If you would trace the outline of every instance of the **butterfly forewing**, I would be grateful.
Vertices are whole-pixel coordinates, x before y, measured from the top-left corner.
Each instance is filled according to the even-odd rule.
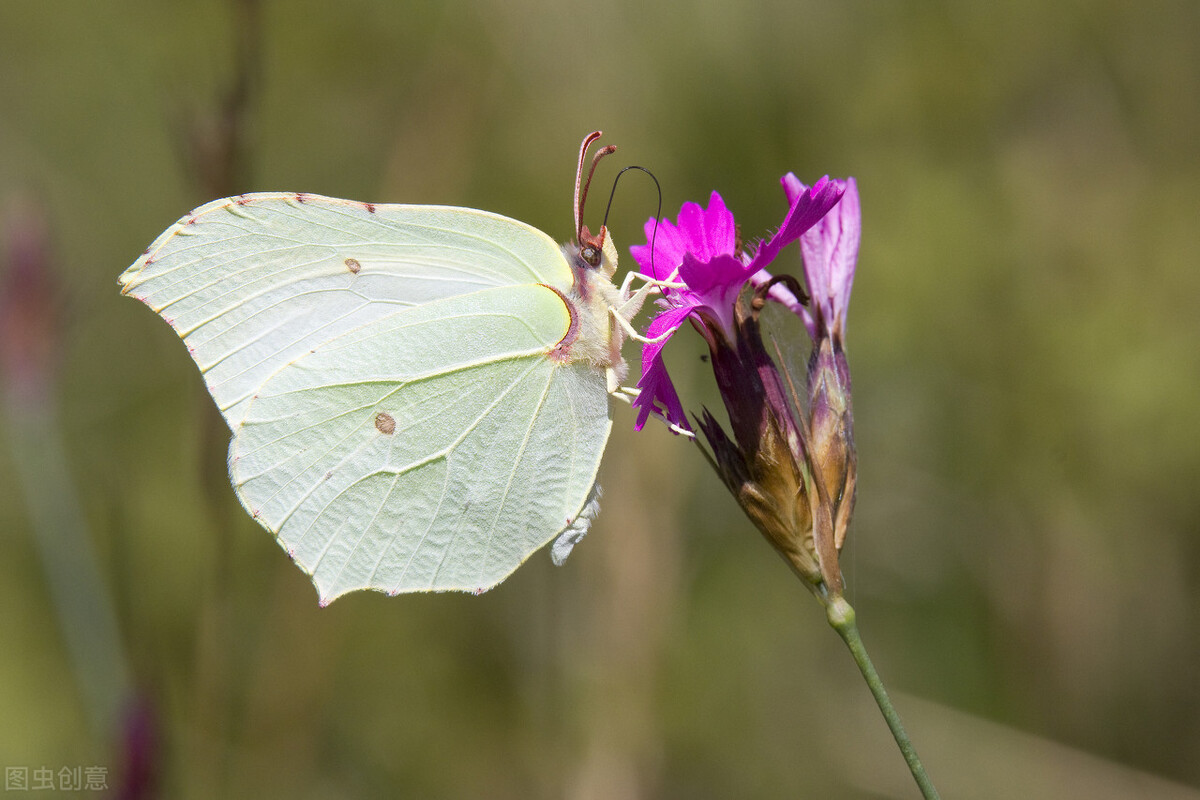
[[[538,283],[561,287],[571,286],[571,272],[555,242],[533,227],[489,212],[449,207],[366,204],[313,195],[251,194],[212,202],[188,214],[156,240],[143,256],[120,277],[125,291],[152,306],[184,338],[214,398],[232,428],[241,420],[247,401],[271,374],[321,343],[405,307],[458,296],[492,286]]]

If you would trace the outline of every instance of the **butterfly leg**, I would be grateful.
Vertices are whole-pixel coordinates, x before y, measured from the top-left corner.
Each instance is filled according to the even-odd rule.
[[[655,278],[646,274],[634,271],[627,272],[620,288],[621,295],[626,298],[630,296],[633,279],[640,279],[648,286],[653,286],[659,289],[682,289],[687,288],[686,284],[677,281],[677,269],[668,279],[664,280]]]
[[[620,305],[617,309],[622,316],[628,321],[633,319],[641,309],[647,297],[654,292],[660,292],[664,289],[684,289],[687,285],[669,280],[659,280],[638,272],[627,272],[619,291]],[[632,283],[634,279],[640,279],[645,282],[636,292],[632,290]]]
[[[641,309],[647,297],[654,291],[660,291],[664,288],[681,288],[683,284],[662,281],[640,273],[631,272],[626,275],[619,292],[620,304],[610,307],[610,312],[617,324],[629,338],[644,344],[658,343],[668,338],[671,332],[665,333],[658,337],[648,338],[641,335],[634,328],[631,321]],[[631,291],[631,285],[634,277],[646,281],[636,292]]]
[[[621,328],[627,337],[635,341],[645,344],[656,344],[666,340],[674,333],[674,329],[663,333],[656,337],[646,337],[638,333],[631,323],[624,316],[620,308],[613,307],[609,309],[615,321]]]

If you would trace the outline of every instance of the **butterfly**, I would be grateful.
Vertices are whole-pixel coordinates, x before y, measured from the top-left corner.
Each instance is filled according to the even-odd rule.
[[[626,373],[620,350],[647,290],[613,285],[617,254],[605,227],[593,236],[582,223],[583,203],[597,162],[616,148],[598,150],[584,182],[585,159],[597,131],[581,146],[575,188],[576,243],[561,245],[527,224],[494,213],[459,207],[365,203],[300,193],[254,193],[213,201],[190,212],[159,236],[120,277],[121,292],[142,301],[165,319],[184,341],[232,433],[227,467],[239,501],[314,581],[322,606],[352,590],[482,592],[503,580],[535,551],[557,537],[551,554],[558,563],[587,531],[598,510],[597,472],[612,425],[610,400]]]

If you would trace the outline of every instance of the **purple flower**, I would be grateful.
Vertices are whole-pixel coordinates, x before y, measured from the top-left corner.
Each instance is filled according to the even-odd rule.
[[[688,427],[682,404],[666,371],[661,352],[667,340],[688,320],[708,344],[714,376],[727,414],[728,432],[707,408],[697,416],[699,431],[708,442],[710,462],[749,518],[822,601],[840,595],[844,585],[838,561],[855,502],[857,472],[849,368],[844,349],[845,323],[860,235],[860,213],[855,182],[824,178],[808,188],[791,172],[781,179],[789,207],[780,228],[748,255],[741,251],[737,228],[720,195],[713,192],[706,208],[692,202],[682,206],[677,222],[650,220],[645,227],[649,244],[631,248],[643,272],[672,286],[662,288],[661,311],[651,322],[644,348],[636,427],[640,429],[652,413],[683,429]],[[777,301],[801,317],[812,342],[802,400],[787,363],[777,364],[763,341],[760,313],[767,300]],[[772,276],[768,269],[785,245],[800,240],[805,286],[789,275]],[[755,291],[742,291],[749,282]]]
[[[779,229],[758,247],[751,258],[739,249],[737,226],[719,194],[713,191],[707,209],[689,201],[682,206],[677,225],[666,219],[648,221],[644,227],[648,244],[630,248],[642,271],[659,280],[685,284],[681,289],[665,289],[660,304],[665,310],[652,320],[646,337],[661,340],[644,346],[638,398],[632,404],[640,410],[634,427],[640,430],[652,412],[683,428],[689,427],[681,404],[666,371],[660,352],[667,341],[687,318],[712,347],[735,340],[735,302],[748,280],[758,284],[771,279],[766,269],[784,247],[800,238],[836,205],[844,192],[843,183],[824,177],[811,187],[806,187],[791,173],[781,178],[788,200],[788,211]],[[777,284],[768,295],[800,313],[803,309],[794,294]]]

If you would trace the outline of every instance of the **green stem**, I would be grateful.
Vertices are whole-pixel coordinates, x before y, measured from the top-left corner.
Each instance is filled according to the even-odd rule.
[[[836,594],[827,604],[827,617],[831,625],[845,642],[866,681],[925,800],[939,800],[939,796],[927,774],[908,736],[880,678],[869,657],[859,634],[854,610],[842,596]]]

